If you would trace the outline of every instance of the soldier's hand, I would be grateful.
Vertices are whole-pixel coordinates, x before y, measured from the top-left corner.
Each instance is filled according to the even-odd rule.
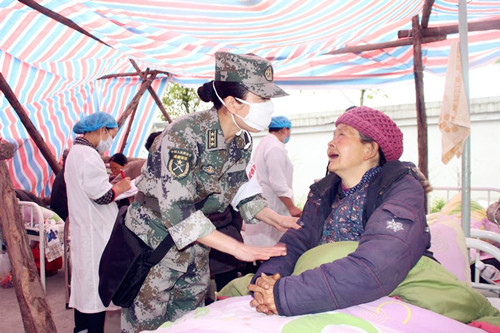
[[[300,229],[300,225],[297,224],[298,218],[290,216],[284,216],[280,215],[272,210],[268,207],[266,207],[260,211],[255,216],[258,220],[262,221],[272,226],[281,231],[285,231],[291,228],[296,229]]]
[[[297,222],[299,219],[299,217],[291,216],[281,216],[280,214],[280,219],[278,220],[278,224],[277,229],[281,231],[285,231],[291,228],[297,230],[301,228],[301,227]]]
[[[278,256],[282,256],[286,255],[286,246],[283,244],[278,244],[272,247],[261,247],[251,246],[241,243],[239,248],[234,255],[237,259],[248,262],[251,262],[259,260],[266,260],[272,257]]]

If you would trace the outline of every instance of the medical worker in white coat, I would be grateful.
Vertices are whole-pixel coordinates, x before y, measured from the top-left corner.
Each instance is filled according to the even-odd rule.
[[[259,184],[261,186],[263,195],[269,203],[269,207],[280,215],[300,217],[301,209],[295,206],[293,199],[293,165],[284,146],[290,139],[292,125],[289,119],[284,116],[273,116],[269,128],[269,134],[261,140],[254,151],[252,159],[256,166],[256,173]],[[264,223],[256,223],[258,224],[246,225],[245,236],[245,243],[257,246],[271,246],[277,243],[284,233]]]
[[[69,232],[71,240],[70,252],[71,260],[71,290],[69,304],[74,310],[75,327],[73,332],[103,332],[104,328],[105,311],[120,309],[116,307],[104,307],[98,293],[98,285],[99,281],[98,270],[100,259],[105,246],[110,236],[118,211],[117,205],[114,201],[115,197],[124,192],[130,188],[130,179],[126,178],[114,185],[110,184],[105,165],[101,155],[109,149],[116,134],[118,126],[114,118],[105,112],[98,112],[87,116],[78,121],[73,128],[73,132],[83,135],[76,138],[72,147],[67,157],[64,174],[67,190],[69,217]]]

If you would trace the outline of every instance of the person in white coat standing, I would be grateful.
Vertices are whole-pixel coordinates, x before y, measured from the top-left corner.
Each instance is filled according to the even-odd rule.
[[[69,219],[69,232],[71,239],[70,255],[71,259],[71,292],[68,306],[74,308],[75,332],[87,331],[91,333],[104,331],[105,311],[120,309],[114,306],[106,308],[102,303],[98,293],[98,286],[99,280],[98,269],[101,256],[105,246],[109,239],[118,211],[117,205],[114,201],[117,196],[130,188],[130,179],[127,178],[114,185],[110,184],[105,165],[101,155],[110,148],[118,127],[116,120],[108,114],[103,112],[98,112],[84,117],[74,125],[73,132],[83,135],[76,138],[66,160],[64,175],[67,190]]]
[[[261,140],[254,151],[253,160],[256,166],[256,173],[258,182],[262,189],[262,193],[268,202],[271,209],[282,215],[289,216],[300,217],[301,213],[301,209],[295,206],[293,199],[293,165],[284,146],[290,139],[292,125],[289,119],[284,116],[273,116],[269,128],[269,134]],[[261,246],[271,246],[277,243],[281,237],[283,233],[275,228],[270,227],[264,223],[259,223],[252,225],[246,225],[245,236],[245,243]]]

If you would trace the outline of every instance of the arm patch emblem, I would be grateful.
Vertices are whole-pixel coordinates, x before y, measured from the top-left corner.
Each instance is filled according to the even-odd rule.
[[[169,172],[173,175],[174,179],[179,179],[179,180],[184,178],[188,175],[191,170],[191,166],[193,155],[190,151],[178,148],[174,148],[169,151],[169,159],[167,164],[167,168]]]

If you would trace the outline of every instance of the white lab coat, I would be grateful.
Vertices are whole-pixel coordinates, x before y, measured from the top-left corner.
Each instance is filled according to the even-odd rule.
[[[91,147],[79,144],[75,144],[71,149],[67,157],[64,174],[67,190],[69,217],[69,223],[71,267],[71,289],[69,305],[84,313],[95,313],[107,310],[114,310],[120,308],[113,305],[107,308],[103,305],[98,293],[98,285],[99,281],[98,270],[100,259],[105,246],[110,236],[118,211],[117,206],[115,202],[105,205],[96,204],[93,200],[101,197],[112,188],[103,160],[97,151]]]
[[[282,215],[290,216],[290,213],[279,197],[282,196],[293,199],[293,192],[292,188],[293,180],[293,166],[283,143],[273,134],[269,134],[260,141],[253,154],[252,159],[256,166],[256,177],[262,189],[262,193],[268,202],[271,209]],[[262,222],[255,224],[246,224],[245,228],[245,243],[258,246],[271,246],[278,242],[283,233],[271,226]]]

